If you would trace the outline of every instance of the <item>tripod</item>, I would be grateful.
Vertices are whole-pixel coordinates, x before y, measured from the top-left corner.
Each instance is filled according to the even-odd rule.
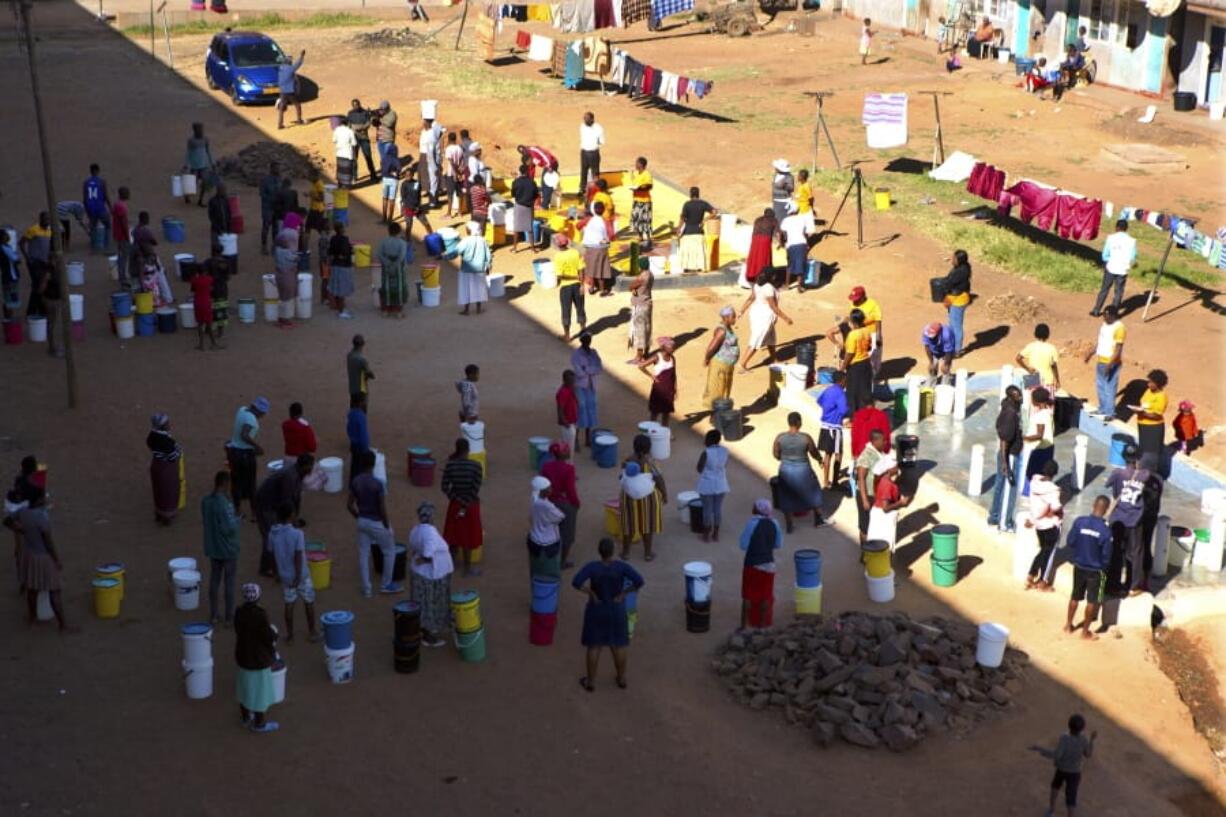
[[[857,249],[862,249],[865,245],[863,234],[863,216],[862,193],[864,183],[862,173],[859,167],[852,167],[853,176],[833,216],[825,229],[826,234],[833,232],[835,224],[853,189],[856,193],[857,244]]]

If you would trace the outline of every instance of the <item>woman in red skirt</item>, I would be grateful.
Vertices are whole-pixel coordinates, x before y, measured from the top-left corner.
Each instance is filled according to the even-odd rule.
[[[456,440],[454,453],[449,457],[442,474],[441,489],[449,500],[443,535],[450,547],[453,561],[457,559],[457,550],[461,552],[465,576],[480,576],[480,570],[471,565],[472,552],[482,547],[483,535],[480,510],[479,493],[482,482],[482,467],[480,463],[469,459],[469,442],[461,438]]]
[[[745,278],[753,284],[761,271],[771,266],[772,254],[772,248],[778,234],[778,223],[772,209],[766,208],[763,214],[753,222],[750,246],[746,262]]]
[[[773,619],[774,585],[776,565],[774,559],[774,551],[783,547],[783,533],[777,520],[773,519],[771,501],[759,498],[753,505],[753,515],[746,525],[740,539],[740,547],[745,553],[742,580],[742,598],[741,629],[752,628],[766,629],[771,626]]]

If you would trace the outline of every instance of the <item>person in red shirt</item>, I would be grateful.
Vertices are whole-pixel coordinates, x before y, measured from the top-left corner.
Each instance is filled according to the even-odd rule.
[[[555,393],[555,400],[557,411],[557,421],[560,428],[561,439],[572,449],[577,453],[580,449],[577,439],[578,401],[575,389],[575,375],[574,370],[564,370],[562,386]]]
[[[207,273],[207,268],[203,266],[198,266],[190,282],[193,300],[194,311],[198,330],[198,351],[204,351],[204,337],[208,336],[211,349],[225,348],[218,344],[213,332],[213,318],[212,299],[213,277]]]
[[[282,422],[282,429],[286,458],[295,458],[304,454],[315,454],[317,449],[317,442],[315,432],[303,415],[303,408],[301,403],[295,402],[289,406],[289,418]]]
[[[878,429],[883,435],[883,445],[880,451],[884,454],[889,454],[891,447],[891,429],[889,415],[872,405],[859,408],[852,416],[851,433],[852,458],[857,457],[867,444],[873,431]]]
[[[131,262],[132,247],[129,222],[129,211],[127,203],[130,197],[130,191],[125,185],[118,188],[118,198],[112,207],[112,229],[117,251],[117,267],[118,281],[121,288],[126,290],[130,289],[128,273],[128,267]]]

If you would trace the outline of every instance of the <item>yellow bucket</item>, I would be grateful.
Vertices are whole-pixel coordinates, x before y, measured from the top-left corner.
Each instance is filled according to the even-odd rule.
[[[124,566],[120,563],[109,563],[96,566],[95,573],[95,579],[114,579],[118,581],[119,597],[122,601],[124,597],[125,583],[124,577],[125,575]]]
[[[482,625],[480,610],[480,598],[478,592],[469,590],[453,593],[450,600],[451,609],[455,628],[457,632],[470,633],[480,630]]]
[[[483,546],[472,550],[470,557],[470,563],[475,565],[481,563],[483,559]]]
[[[312,583],[317,591],[330,588],[331,570],[331,560],[326,554],[317,552],[307,554],[308,566]]]
[[[610,500],[604,504],[605,524],[606,533],[615,538],[620,538],[622,534],[620,519],[620,504],[619,500]]]
[[[479,452],[470,452],[468,455],[468,459],[479,463],[482,468],[482,474],[483,480],[486,476],[488,466],[487,463],[487,452],[483,450]]]
[[[425,264],[421,266],[421,276],[423,288],[435,288],[439,287],[439,267],[437,263]]]
[[[554,233],[562,233],[566,231],[569,223],[565,215],[555,214],[548,217],[548,225]]]
[[[874,199],[876,210],[888,210],[891,206],[891,196],[889,188],[877,188],[874,192]]]
[[[133,298],[136,314],[152,314],[154,310],[153,307],[153,292],[135,292]]]
[[[333,205],[334,209],[339,209],[343,210],[349,208],[349,190],[342,188],[337,188],[332,192],[333,200]]]
[[[920,418],[923,419],[933,414],[934,406],[935,392],[933,388],[926,387],[920,389]]]
[[[891,572],[891,552],[888,544],[883,541],[868,541],[862,548],[862,558],[869,576],[873,578],[883,578],[889,576]]]
[[[95,578],[93,582],[93,597],[95,613],[98,617],[103,619],[118,618],[120,611],[122,592],[119,580],[111,578]]]
[[[353,262],[355,267],[362,268],[367,268],[371,266],[371,246],[368,244],[355,244],[353,247]]]
[[[713,270],[719,269],[720,265],[720,238],[718,234],[714,235],[709,234],[705,236],[705,246],[708,265],[708,269]],[[718,222],[708,220],[708,224],[713,223],[718,224]]]
[[[821,608],[822,588],[819,586],[815,588],[806,588],[796,587],[794,599],[795,603],[795,611],[797,615],[821,615]]]

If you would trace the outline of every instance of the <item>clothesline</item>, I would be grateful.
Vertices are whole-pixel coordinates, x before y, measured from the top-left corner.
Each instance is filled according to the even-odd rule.
[[[585,33],[612,27],[624,28],[643,20],[651,20],[654,24],[667,17],[690,11],[694,8],[694,0],[569,0],[561,3],[504,2],[495,4],[492,10],[495,20],[511,19],[521,22],[538,21],[551,23],[554,28],[566,33]]]

